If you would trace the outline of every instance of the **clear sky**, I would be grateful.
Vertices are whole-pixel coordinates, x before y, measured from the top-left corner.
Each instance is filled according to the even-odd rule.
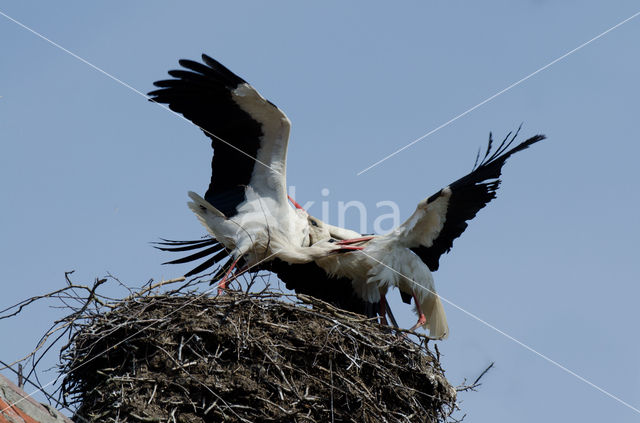
[[[434,276],[440,295],[633,406],[640,409],[639,268],[638,177],[640,98],[639,16],[362,175],[357,172],[435,128],[639,11],[638,1],[538,0],[461,2],[377,2],[194,1],[74,2],[0,2],[0,10],[144,93],[182,58],[196,59],[205,51],[247,80],[287,113],[293,123],[287,175],[300,201],[317,201],[309,212],[320,215],[319,201],[328,201],[330,223],[339,201],[362,200],[369,212],[368,228],[372,228],[378,201],[395,201],[406,219],[419,201],[470,170],[478,148],[485,145],[490,130],[499,138],[523,123],[522,138],[542,132],[550,139],[512,158],[506,165],[498,198],[477,215]],[[179,276],[187,267],[159,265],[172,257],[152,249],[149,243],[161,237],[190,240],[205,233],[186,205],[188,189],[203,193],[209,181],[210,143],[199,130],[0,15],[0,173],[1,200],[0,252],[3,282],[0,308],[64,285],[64,271],[75,269],[74,280],[85,283],[110,272],[129,285]],[[451,337],[439,344],[447,376],[454,385],[476,377],[492,360],[497,363],[478,392],[460,395],[462,409],[473,422],[516,421],[640,421],[639,414],[447,303]],[[0,359],[10,361],[31,348],[46,327],[61,311],[36,307],[18,319],[0,322]],[[410,307],[400,304],[395,292],[392,304],[403,326],[411,326],[415,318]],[[346,224],[358,226],[354,215]]]

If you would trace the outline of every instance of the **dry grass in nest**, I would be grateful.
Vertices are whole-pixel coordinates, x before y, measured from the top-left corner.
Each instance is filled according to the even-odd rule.
[[[447,382],[437,359],[427,348],[425,338],[416,344],[361,316],[342,311],[309,297],[292,297],[272,292],[250,293],[230,292],[214,298],[193,293],[185,295],[149,295],[121,302],[106,313],[94,314],[74,335],[63,351],[63,395],[70,404],[77,406],[78,421],[123,422],[427,422],[444,421],[455,407],[456,390]]]

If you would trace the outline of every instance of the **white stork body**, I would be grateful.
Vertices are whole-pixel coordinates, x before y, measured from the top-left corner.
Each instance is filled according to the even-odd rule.
[[[357,242],[363,250],[341,254],[330,254],[316,262],[330,274],[350,278],[354,288],[366,301],[379,302],[386,294],[390,287],[396,287],[406,296],[413,296],[416,304],[416,310],[419,316],[419,321],[416,325],[428,329],[431,337],[437,339],[445,339],[449,332],[446,316],[440,299],[436,292],[433,276],[428,267],[410,248],[420,245],[432,246],[434,241],[442,231],[446,218],[447,208],[452,192],[449,187],[442,190],[438,198],[430,203],[426,200],[420,202],[414,214],[404,223],[388,234],[374,237],[362,242]]]
[[[152,101],[168,104],[171,109],[191,120],[211,138],[214,151],[211,182],[204,198],[193,192],[188,192],[191,200],[188,205],[208,231],[230,254],[218,254],[219,261],[228,256],[232,258],[228,271],[241,259],[244,266],[248,267],[277,258],[290,263],[307,263],[327,251],[311,247],[309,215],[304,211],[289,206],[286,188],[286,157],[291,122],[282,111],[259,94],[253,87],[213,59],[203,54],[204,64],[183,59],[179,63],[188,70],[175,70],[168,73],[176,79],[159,81],[154,84],[161,88],[151,93]]]
[[[227,218],[204,199],[194,192],[188,192],[192,201],[187,204],[211,235],[224,245],[234,259],[243,258],[248,267],[271,257],[277,257],[289,263],[306,263],[313,260],[312,249],[295,248],[292,246],[309,247],[309,227],[307,214],[301,210],[292,208],[287,205],[282,207],[270,198],[258,196],[251,187],[247,187],[245,194],[247,199],[238,208],[237,214],[231,218]],[[319,255],[326,253],[326,250],[317,250]]]
[[[436,292],[432,273],[420,258],[408,248],[402,245],[394,233],[374,237],[370,240],[362,243],[363,250],[339,254],[331,254],[315,261],[329,274],[350,279],[355,292],[366,301],[377,303],[384,299],[390,287],[398,288],[402,292],[414,297],[417,305],[416,310],[419,316],[424,315],[425,321],[419,325],[429,330],[430,337],[437,339],[443,339],[447,337],[449,331],[445,312],[440,299]]]

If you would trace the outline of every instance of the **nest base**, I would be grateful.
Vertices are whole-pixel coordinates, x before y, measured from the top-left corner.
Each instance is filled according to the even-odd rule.
[[[63,355],[65,359],[63,393],[67,401],[78,406],[76,421],[125,422],[327,422],[332,421],[383,422],[427,422],[444,421],[454,409],[456,393],[445,377],[437,359],[426,347],[426,341],[416,344],[363,317],[336,309],[318,300],[301,296],[293,301],[284,301],[284,295],[268,292],[253,294],[231,292],[215,298],[192,295],[155,295],[121,303],[110,312],[96,316],[77,333]]]

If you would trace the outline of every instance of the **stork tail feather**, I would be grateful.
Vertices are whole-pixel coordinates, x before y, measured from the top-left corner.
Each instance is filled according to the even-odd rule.
[[[426,300],[422,303],[421,307],[426,319],[425,328],[429,330],[429,337],[437,339],[445,339],[448,337],[449,331],[446,315],[441,301],[439,295],[429,295]]]

